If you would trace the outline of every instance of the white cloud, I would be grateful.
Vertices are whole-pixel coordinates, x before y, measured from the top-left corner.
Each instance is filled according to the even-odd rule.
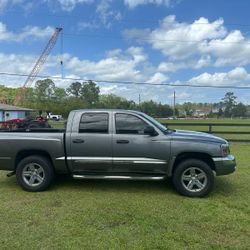
[[[135,8],[140,5],[153,4],[160,5],[164,5],[168,7],[170,6],[171,2],[171,0],[124,0],[125,5],[126,5],[130,8],[132,9]]]
[[[142,48],[136,47],[131,47],[124,52],[120,50],[113,50],[106,53],[106,57],[96,62],[91,61],[87,60],[81,60],[76,57],[72,57],[69,61],[65,63],[67,69],[81,75],[86,75],[92,78],[102,80],[108,80],[138,81],[143,81],[147,78],[141,68],[147,57],[144,52]]]
[[[36,26],[28,26],[24,27],[20,33],[15,33],[7,30],[7,28],[5,24],[1,22],[0,23],[0,41],[12,41],[19,42],[25,40],[23,39],[32,38],[39,38],[47,37],[51,36],[54,31],[54,30],[52,27],[48,26],[45,28],[44,29]]]
[[[79,30],[90,29],[96,29],[101,27],[110,28],[115,21],[119,21],[122,19],[122,15],[121,12],[113,8],[112,7],[113,0],[101,0],[97,3],[96,4],[95,8],[96,15],[94,19],[90,21],[80,21],[78,24],[78,28]]]
[[[1,72],[10,73],[20,74],[25,76],[16,76],[0,75],[0,84],[3,84],[7,86],[14,87],[18,87],[22,86],[28,75],[31,71],[39,55],[25,54],[10,54],[0,53],[0,66]],[[41,69],[38,75],[43,75],[45,76],[50,75],[54,76],[57,71],[60,75],[61,67],[60,63],[61,55],[56,55],[54,56],[49,56],[45,63],[43,64]],[[64,54],[63,56],[66,62],[71,56],[68,54]],[[73,76],[77,79],[77,75],[68,73],[68,75]]]
[[[223,19],[218,19],[213,22],[209,22],[207,18],[201,17],[190,24],[177,21],[175,15],[164,17],[158,28],[152,30],[148,29],[130,29],[123,32],[124,38],[133,39],[141,43],[149,43],[153,48],[162,52],[169,60],[167,65],[171,72],[184,68],[200,68],[213,65],[219,67],[227,65],[240,66],[246,65],[250,63],[250,38],[245,37],[239,30],[228,31],[224,25]],[[175,61],[180,61],[185,59],[185,62],[181,63],[172,62]],[[190,65],[194,63],[196,65]]]
[[[156,73],[150,78],[148,82],[150,83],[157,84],[165,82],[168,80],[168,77],[165,75],[159,72]]]
[[[203,73],[198,76],[194,77],[189,80],[189,83],[197,85],[202,85],[223,86],[237,86],[243,86],[247,84],[249,84],[250,76],[250,75],[244,68],[240,67],[237,67],[232,70],[228,72],[217,72],[213,74],[207,73],[208,72]]]
[[[19,5],[24,3],[26,1],[24,0],[1,0],[0,3],[0,13],[4,11],[5,9],[14,5],[19,4]]]
[[[75,8],[77,4],[88,4],[93,3],[93,0],[58,0],[59,4],[60,3],[62,10],[67,11],[71,11]]]
[[[222,39],[217,39],[213,40],[201,47],[203,53],[210,53],[217,58],[215,65],[218,66],[228,65],[228,64],[232,65],[236,64],[241,65],[245,65],[249,63],[250,63],[250,39],[245,38],[239,30],[235,30],[227,34],[227,36]]]
[[[184,69],[199,69],[211,65],[211,57],[208,55],[204,56],[202,56],[202,57],[195,60],[191,60],[183,62],[161,62],[158,67],[158,70],[161,72],[175,72]]]
[[[181,69],[184,69],[188,67],[186,63],[181,63],[165,62],[161,62],[158,67],[158,70],[161,72],[175,72]]]
[[[168,16],[161,22],[160,27],[152,31],[149,38],[151,40],[147,41],[152,44],[152,47],[156,49],[161,50],[163,54],[170,57],[174,59],[184,59],[192,55],[196,54],[200,54],[199,47],[198,45],[204,41],[215,38],[222,38],[226,34],[226,30],[223,26],[223,20],[219,19],[211,23],[207,19],[202,17],[195,21],[191,24],[183,23],[178,23],[175,18],[175,16]]]
[[[96,8],[96,12],[99,18],[104,25],[109,28],[113,22],[114,21],[119,21],[121,18],[122,17],[120,12],[116,10],[112,9],[111,5],[113,1],[114,0],[100,0],[100,1]]]

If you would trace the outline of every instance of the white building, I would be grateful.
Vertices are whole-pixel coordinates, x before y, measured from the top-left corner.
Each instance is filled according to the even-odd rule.
[[[24,118],[24,120],[27,116],[27,112],[28,113],[34,110],[31,109],[23,108],[10,105],[6,104],[4,104],[0,103],[0,122],[19,118]]]

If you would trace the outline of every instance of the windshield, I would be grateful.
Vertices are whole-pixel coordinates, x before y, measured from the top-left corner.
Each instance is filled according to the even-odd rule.
[[[140,113],[140,115],[141,115],[146,119],[152,123],[159,129],[163,132],[166,132],[168,129],[163,125],[159,122],[153,118],[143,113]]]

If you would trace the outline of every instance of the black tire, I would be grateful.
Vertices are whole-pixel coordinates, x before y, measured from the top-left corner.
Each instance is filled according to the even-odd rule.
[[[52,165],[48,158],[42,156],[36,155],[32,156],[30,156],[25,158],[18,163],[16,170],[16,176],[18,184],[19,184],[24,190],[32,192],[38,192],[43,191],[49,187],[52,183],[54,179],[54,170]]]
[[[190,197],[203,197],[207,195],[212,191],[214,183],[214,175],[212,170],[208,164],[203,161],[196,159],[190,159],[180,162],[175,169],[172,177],[173,183],[177,191],[182,195]]]

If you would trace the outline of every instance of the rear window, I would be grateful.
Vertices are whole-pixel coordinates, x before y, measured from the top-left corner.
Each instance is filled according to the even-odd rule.
[[[108,133],[108,122],[109,118],[107,113],[86,113],[82,115],[80,122],[79,129],[79,133]]]

